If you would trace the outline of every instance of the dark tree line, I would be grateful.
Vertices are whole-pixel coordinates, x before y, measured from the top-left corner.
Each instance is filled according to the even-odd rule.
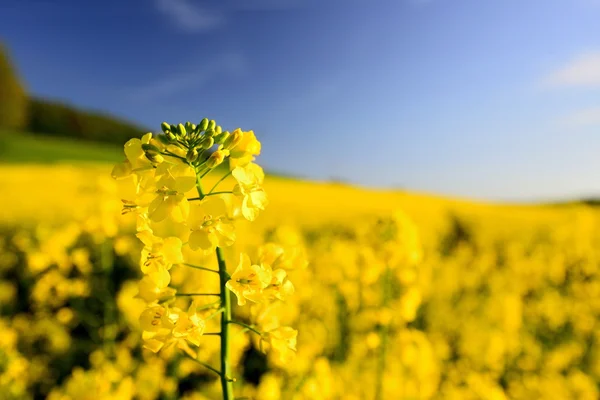
[[[0,45],[0,129],[3,133],[25,131],[45,135],[76,138],[82,140],[121,144],[130,138],[142,135],[146,130],[142,127],[106,114],[84,110],[67,104],[28,96],[24,86],[4,46]]]

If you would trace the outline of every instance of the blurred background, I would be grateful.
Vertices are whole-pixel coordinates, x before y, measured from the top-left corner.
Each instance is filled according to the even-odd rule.
[[[600,215],[596,208],[600,185],[600,136],[600,2],[596,0],[252,0],[144,0],[91,2],[70,0],[0,0],[0,399],[220,399],[218,382],[201,368],[169,353],[156,356],[141,347],[138,317],[144,305],[136,298],[141,244],[136,240],[133,220],[120,216],[121,203],[110,174],[113,165],[123,160],[123,143],[147,132],[160,132],[160,124],[215,119],[226,130],[253,129],[263,146],[257,162],[264,167],[270,205],[239,245],[239,250],[277,241],[308,260],[308,267],[294,274],[297,295],[282,318],[299,330],[297,361],[286,366],[262,354],[255,343],[242,334],[233,351],[239,380],[235,393],[260,400],[335,399],[597,399],[600,395],[600,252]],[[381,275],[381,248],[393,248],[403,263],[392,275]],[[188,271],[173,275],[173,285],[197,285],[204,278]],[[399,232],[392,241],[379,231],[383,220]],[[215,344],[203,346],[206,362],[217,363]],[[387,298],[381,298],[382,284],[394,287]]]
[[[600,122],[598,24],[599,5],[594,0],[506,1],[398,1],[228,0],[220,2],[181,0],[81,2],[77,1],[5,0],[0,6],[3,64],[2,104],[4,129],[120,145],[134,131],[157,130],[161,121],[186,121],[211,116],[228,129],[247,125],[260,132],[265,149],[262,163],[272,171],[321,180],[336,180],[373,187],[397,188],[495,200],[547,200],[596,195],[597,187],[593,170],[600,166],[594,151],[599,141],[594,133]]]

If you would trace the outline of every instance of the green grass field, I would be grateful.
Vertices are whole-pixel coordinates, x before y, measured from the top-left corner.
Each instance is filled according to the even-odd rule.
[[[124,160],[123,147],[104,143],[80,141],[70,138],[59,138],[20,132],[12,132],[0,131],[0,163],[9,164],[21,164],[25,163],[40,164],[65,163],[74,162],[105,163],[114,164]],[[284,179],[296,179],[296,177],[278,172],[269,171],[268,176]],[[226,169],[227,165],[223,164],[220,168]]]
[[[54,138],[20,132],[3,132],[0,132],[0,162],[5,163],[49,163],[74,161],[85,162],[100,162],[115,163],[123,160],[123,151],[121,147],[108,144],[77,141],[72,139],[58,138]]]

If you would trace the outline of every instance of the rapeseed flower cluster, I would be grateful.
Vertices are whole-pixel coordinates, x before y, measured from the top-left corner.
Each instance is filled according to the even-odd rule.
[[[135,213],[137,236],[143,244],[140,265],[143,276],[139,285],[139,296],[147,305],[139,319],[145,347],[155,352],[174,345],[198,362],[197,352],[207,328],[207,321],[220,314],[219,332],[210,332],[220,337],[221,355],[220,370],[206,364],[207,368],[217,373],[222,380],[223,399],[231,399],[233,379],[229,357],[229,324],[239,325],[252,332],[285,362],[290,362],[295,351],[297,331],[287,326],[269,326],[269,330],[259,331],[256,326],[232,318],[231,293],[235,294],[239,307],[247,303],[267,305],[273,302],[286,300],[294,291],[294,286],[288,278],[286,270],[278,265],[286,257],[281,248],[272,246],[261,250],[261,257],[253,262],[245,252],[236,252],[232,247],[236,240],[236,220],[254,221],[269,203],[263,187],[264,175],[262,168],[253,162],[260,153],[261,145],[252,131],[237,129],[232,132],[225,131],[212,120],[204,119],[197,124],[189,123],[176,125],[162,124],[163,133],[155,137],[152,133],[128,141],[124,147],[126,160],[114,167],[112,175],[119,183],[123,206],[122,214]],[[210,293],[183,293],[171,285],[171,268],[191,268],[219,275],[217,291]],[[224,249],[232,249],[231,254],[239,254],[236,269],[231,273],[227,270]],[[205,191],[202,179],[212,172],[224,174],[209,191]],[[214,253],[216,269],[187,262],[195,258],[205,260]],[[173,305],[178,297],[194,298],[186,310]],[[231,174],[236,184],[229,190],[221,190],[220,185]],[[212,302],[203,301],[212,295],[219,300]],[[218,168],[227,161],[228,171]]]

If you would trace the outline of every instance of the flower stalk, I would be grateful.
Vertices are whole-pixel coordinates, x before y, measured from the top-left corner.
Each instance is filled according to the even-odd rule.
[[[192,268],[202,270],[209,272],[217,273],[218,275],[219,271],[217,270],[211,269],[206,267],[198,266],[192,264],[186,263],[181,264],[183,265]]]
[[[229,330],[227,321],[231,318],[231,302],[229,292],[226,286],[229,276],[227,272],[226,264],[222,249],[217,246],[216,255],[218,264],[219,282],[219,291],[220,302],[222,309],[221,320],[220,324],[221,330],[219,334],[220,338],[220,362],[221,368],[220,377],[222,390],[223,400],[234,400],[232,380],[229,378],[231,375],[229,336]],[[196,185],[200,201],[207,196],[203,191],[201,181],[201,176],[197,175],[197,183]]]
[[[221,382],[223,397],[224,400],[233,400],[233,388],[232,381],[226,378],[231,376],[230,354],[229,333],[228,321],[231,319],[231,302],[229,290],[226,286],[229,276],[226,269],[226,263],[224,258],[222,249],[217,246],[216,253],[220,275],[220,283],[221,303],[224,310],[221,316],[221,320],[220,324],[221,330],[220,334],[221,342]]]

